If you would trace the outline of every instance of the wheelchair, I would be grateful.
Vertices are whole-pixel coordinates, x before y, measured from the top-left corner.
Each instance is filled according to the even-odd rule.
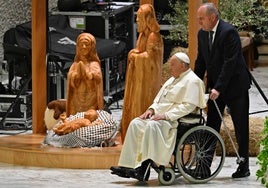
[[[217,176],[221,170],[223,166],[226,154],[225,147],[224,143],[219,133],[212,128],[205,125],[205,120],[202,114],[202,110],[200,110],[200,113],[187,115],[185,118],[178,120],[177,136],[175,148],[169,164],[170,165],[164,166],[160,165],[160,166],[153,162],[152,161],[151,166],[158,174],[158,178],[159,182],[163,185],[169,185],[173,183],[175,179],[183,176],[187,180],[192,183],[205,183],[211,180]]]

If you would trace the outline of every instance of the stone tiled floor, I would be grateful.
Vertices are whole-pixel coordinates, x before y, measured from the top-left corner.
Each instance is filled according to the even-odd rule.
[[[111,175],[109,170],[85,170],[59,169],[32,167],[14,166],[2,163],[0,163],[0,187],[3,188],[48,188],[55,187],[59,188],[63,187],[67,188],[86,187],[102,187],[100,188],[110,187],[162,187],[158,180],[158,174],[153,170],[151,170],[151,175],[149,181],[145,183],[141,183],[134,179],[123,178],[113,175]],[[243,187],[252,188],[263,187],[260,182],[256,180],[255,172],[259,168],[256,165],[256,158],[250,158],[250,162],[251,176],[246,178],[237,179],[233,179],[230,177],[235,169],[235,158],[226,158],[223,168],[217,177],[205,184],[192,184],[182,177],[175,180],[173,184],[167,187],[182,187],[180,188],[189,187],[206,187],[204,188],[213,187],[230,187],[234,188]]]

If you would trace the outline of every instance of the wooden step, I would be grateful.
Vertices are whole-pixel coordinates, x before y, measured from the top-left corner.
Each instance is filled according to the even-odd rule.
[[[2,162],[17,165],[42,167],[59,168],[84,169],[109,169],[110,166],[117,165],[122,146],[120,145],[109,147],[78,148],[59,148],[42,144],[42,143],[46,135],[34,134],[20,134],[22,135],[6,136],[0,137],[0,162]]]

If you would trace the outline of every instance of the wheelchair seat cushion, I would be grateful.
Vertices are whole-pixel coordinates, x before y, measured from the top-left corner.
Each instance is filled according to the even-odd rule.
[[[203,125],[205,124],[205,120],[202,114],[202,110],[200,109],[195,112],[197,113],[192,113],[185,116],[179,119],[178,119],[177,136],[178,139],[182,137],[184,133],[185,133],[192,128],[196,126]]]
[[[179,126],[182,125],[182,124],[187,126],[188,125],[203,125],[205,122],[205,120],[202,114],[202,110],[200,109],[194,113],[191,113],[179,119],[178,120]]]

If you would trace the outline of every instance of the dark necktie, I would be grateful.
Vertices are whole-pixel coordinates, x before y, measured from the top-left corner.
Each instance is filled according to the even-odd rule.
[[[212,47],[213,35],[214,31],[209,31],[209,53],[211,51]]]

